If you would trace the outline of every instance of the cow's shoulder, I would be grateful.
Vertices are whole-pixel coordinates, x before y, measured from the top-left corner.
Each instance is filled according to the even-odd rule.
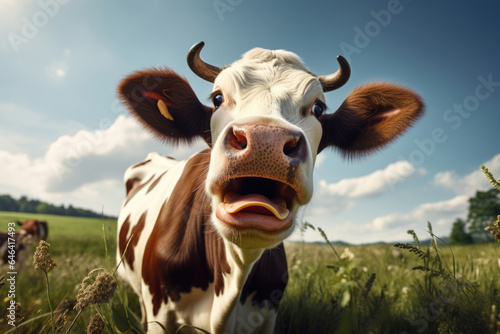
[[[161,207],[165,200],[169,198],[172,188],[177,180],[177,175],[182,172],[185,162],[176,160],[172,158],[163,156],[157,153],[150,153],[144,161],[135,164],[128,168],[124,176],[127,194],[122,206],[118,220],[118,243],[120,256],[126,252],[125,261],[133,271],[135,267],[135,261],[138,261],[139,269],[142,262],[142,257],[138,258],[136,255],[136,247],[140,247],[138,253],[142,253],[143,245],[149,236]],[[143,241],[139,241],[142,237]]]
[[[132,192],[142,185],[144,186],[146,182],[152,181],[154,177],[167,172],[180,162],[170,157],[163,156],[155,152],[149,153],[144,161],[134,164],[127,169],[124,175],[124,180],[126,187],[127,197]]]
[[[177,302],[182,298],[181,294],[190,292],[192,288],[208,289],[210,283],[214,283],[217,289],[221,289],[222,273],[229,270],[225,255],[223,241],[210,225],[211,203],[204,188],[207,167],[211,157],[205,150],[193,156],[187,160],[181,174],[176,180],[175,185],[169,197],[164,199],[159,212],[155,220],[153,229],[145,247],[142,274],[143,279],[153,297],[153,313],[157,313],[162,303],[170,301]]]

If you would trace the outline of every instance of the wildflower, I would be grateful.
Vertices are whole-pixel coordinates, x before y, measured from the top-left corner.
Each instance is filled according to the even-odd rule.
[[[408,287],[407,288],[406,286],[402,288],[402,292],[403,294],[407,294],[409,290]]]
[[[91,304],[100,304],[107,303],[113,298],[117,285],[116,281],[111,273],[107,272],[103,272],[96,277],[94,282],[90,284],[92,277],[96,270],[92,270],[88,275],[82,282],[82,284],[77,296],[77,303],[74,308],[80,310]]]
[[[387,271],[392,271],[392,270],[397,268],[397,266],[392,265],[388,265],[387,267]]]
[[[341,259],[347,259],[348,261],[352,261],[355,257],[354,253],[348,248],[345,248],[343,252],[340,256]]]
[[[104,330],[105,324],[101,316],[97,313],[91,320],[87,328],[87,334],[99,334]]]
[[[40,270],[41,270],[46,273],[53,269],[56,265],[52,260],[49,253],[50,244],[43,240],[41,240],[38,245],[34,254],[34,259],[33,263],[35,267],[35,269]]]

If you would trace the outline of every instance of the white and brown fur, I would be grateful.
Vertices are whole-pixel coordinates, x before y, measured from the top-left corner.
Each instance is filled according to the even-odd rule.
[[[181,162],[153,153],[142,162],[130,167],[125,174],[127,194],[118,221],[118,260],[126,250],[124,263],[119,269],[120,276],[129,283],[140,298],[143,318],[149,332],[161,332],[160,323],[173,333],[181,323],[193,325],[214,333],[273,333],[277,310],[288,279],[283,240],[291,234],[298,223],[295,218],[300,207],[310,202],[313,190],[312,172],[317,154],[326,147],[334,147],[344,156],[353,157],[376,151],[399,136],[422,114],[423,106],[419,96],[407,88],[387,83],[372,83],[356,88],[346,99],[335,113],[312,114],[314,103],[326,104],[319,78],[308,70],[296,54],[281,50],[252,49],[242,59],[225,68],[216,78],[212,95],[223,94],[224,102],[217,108],[207,107],[200,103],[187,81],[169,69],[151,69],[135,73],[124,79],[119,88],[120,95],[133,114],[160,139],[174,143],[204,139],[209,148]],[[225,186],[237,178],[257,180],[260,186],[279,187],[294,195],[283,195],[294,218],[290,226],[277,232],[255,229],[236,229],[219,219],[215,209],[222,200]],[[245,137],[245,145],[238,145],[241,136]],[[244,181],[238,186],[245,187],[250,185]],[[197,332],[186,327],[184,332]],[[162,106],[163,112],[159,112],[159,99]],[[169,118],[164,115],[168,108]]]

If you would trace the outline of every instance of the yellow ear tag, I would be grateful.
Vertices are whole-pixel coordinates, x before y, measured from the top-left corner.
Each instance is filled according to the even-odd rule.
[[[160,99],[157,103],[157,106],[161,114],[166,118],[172,121],[174,120],[167,107],[167,106],[164,101]]]

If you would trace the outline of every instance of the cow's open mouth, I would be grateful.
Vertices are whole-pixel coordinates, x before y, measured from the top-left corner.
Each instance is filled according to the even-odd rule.
[[[293,218],[291,212],[297,197],[296,191],[286,184],[281,182],[269,179],[256,177],[241,177],[230,180],[219,187],[220,201],[216,211],[217,217],[226,224],[238,229],[247,228],[255,228],[272,232],[278,232],[287,229],[292,223]]]

